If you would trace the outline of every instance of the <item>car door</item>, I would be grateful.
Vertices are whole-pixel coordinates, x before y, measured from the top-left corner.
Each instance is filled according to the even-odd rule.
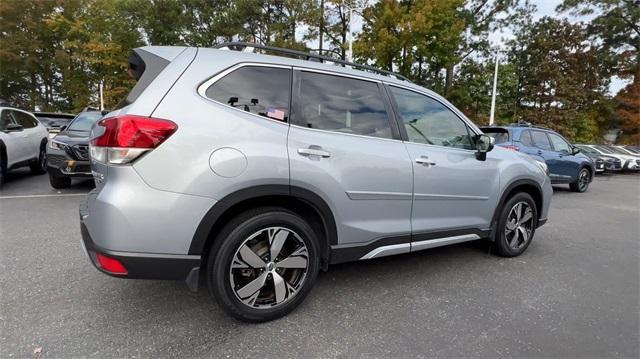
[[[26,159],[31,159],[38,158],[41,142],[43,137],[42,132],[38,127],[38,122],[33,116],[25,112],[19,111],[13,111],[13,114],[18,123],[23,126],[24,151]]]
[[[491,218],[499,196],[499,181],[498,160],[489,155],[486,161],[479,161],[475,155],[474,143],[476,133],[467,124],[463,118],[438,99],[410,89],[390,85],[388,88],[394,102],[406,140],[405,144],[414,168],[412,226],[412,246],[417,242],[443,237],[466,239],[490,227]]]
[[[336,221],[338,236],[341,245],[349,245],[375,241],[399,246],[393,253],[409,252],[412,187],[412,166],[391,115],[391,111],[380,82],[298,68],[294,72],[294,94],[292,120],[288,138],[291,183],[292,189],[300,187],[313,191],[325,200],[333,212]]]
[[[557,170],[557,175],[562,176],[566,180],[577,178],[577,176],[581,161],[572,153],[572,146],[560,136],[552,133],[547,133],[553,149],[553,156],[550,161]]]
[[[11,167],[13,164],[24,161],[28,159],[28,148],[26,138],[27,135],[24,129],[17,131],[11,131],[7,132],[7,127],[11,124],[16,124],[21,125],[16,118],[17,111],[15,111],[8,109],[4,109],[0,115],[0,127],[5,133],[6,138],[5,143],[7,154],[7,167]]]
[[[543,158],[549,167],[550,177],[553,181],[565,181],[569,180],[565,176],[561,174],[561,166],[557,160],[557,156],[553,149],[546,132],[538,130],[530,130],[530,133],[534,148],[532,150],[536,156],[537,155]]]

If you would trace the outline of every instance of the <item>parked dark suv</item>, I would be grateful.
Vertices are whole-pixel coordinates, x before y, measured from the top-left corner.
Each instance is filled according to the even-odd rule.
[[[48,165],[48,170],[51,186],[54,188],[66,188],[70,186],[72,178],[92,178],[89,160],[88,144],[91,127],[102,117],[102,113],[98,111],[86,111],[79,114],[72,120],[68,126],[63,126],[62,131],[50,140],[47,147]]]
[[[576,147],[571,144],[559,134],[549,129],[533,126],[529,124],[513,124],[508,126],[494,126],[481,128],[483,132],[494,138],[496,145],[528,154],[535,158],[546,162],[549,169],[549,175],[553,184],[568,184],[573,192],[586,192],[596,170],[593,161]]]

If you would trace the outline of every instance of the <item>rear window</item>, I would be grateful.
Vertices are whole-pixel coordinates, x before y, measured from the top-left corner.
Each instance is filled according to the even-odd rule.
[[[89,132],[94,123],[96,123],[102,116],[102,112],[82,112],[72,121],[67,130],[70,131],[76,131]]]
[[[494,144],[501,144],[506,143],[510,141],[510,135],[508,130],[501,128],[496,128],[486,127],[480,129],[487,135],[493,138],[494,138]]]
[[[133,103],[169,63],[167,60],[141,49],[134,49],[130,54],[128,62],[128,73],[130,77],[137,81],[135,85],[124,100],[119,103],[116,109],[119,109]]]
[[[265,67],[257,66],[244,66],[228,74],[211,85],[205,93],[208,98],[218,102],[253,114],[270,118],[281,121],[287,121],[289,116],[289,105],[291,81],[291,70],[286,68]]]

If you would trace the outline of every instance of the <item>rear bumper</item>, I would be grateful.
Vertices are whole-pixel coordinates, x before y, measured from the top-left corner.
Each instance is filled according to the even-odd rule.
[[[186,280],[192,272],[197,272],[201,264],[201,257],[198,255],[186,255],[160,254],[114,251],[102,248],[95,244],[89,231],[85,223],[85,218],[88,217],[87,207],[84,202],[80,207],[80,224],[83,248],[96,269],[108,275],[121,278],[144,279]],[[127,274],[115,274],[105,270],[98,264],[96,253],[100,253],[107,256],[115,259],[122,263],[127,270]]]

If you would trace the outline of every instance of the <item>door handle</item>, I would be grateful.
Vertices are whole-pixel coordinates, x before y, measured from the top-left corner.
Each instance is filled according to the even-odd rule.
[[[419,164],[423,165],[427,167],[435,166],[437,164],[429,159],[428,156],[420,156],[420,157],[415,159],[415,162]]]
[[[331,156],[331,153],[327,151],[322,150],[320,146],[315,146],[313,145],[308,148],[299,148],[297,151],[299,155],[306,156],[316,156],[324,158],[327,158]]]
[[[537,153],[538,155],[542,155],[543,152],[540,150],[538,150]]]

